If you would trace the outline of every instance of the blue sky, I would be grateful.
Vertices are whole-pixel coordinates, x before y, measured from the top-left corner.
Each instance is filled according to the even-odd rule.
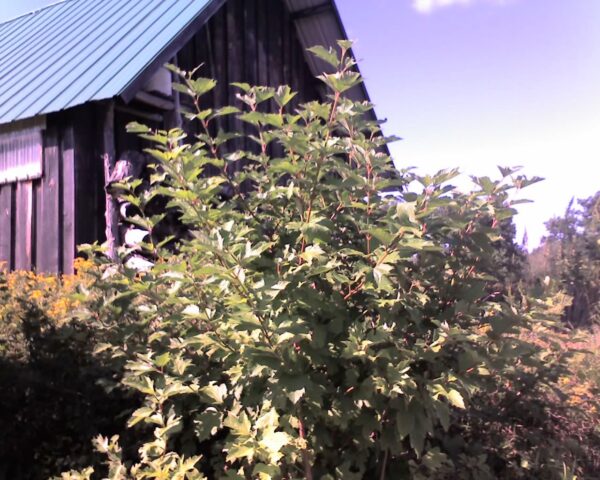
[[[495,174],[497,165],[523,165],[527,174],[544,176],[547,180],[524,193],[536,203],[521,207],[517,222],[520,234],[527,228],[531,246],[535,246],[544,232],[543,221],[563,212],[572,196],[585,198],[600,188],[600,0],[369,0],[336,0],[349,35],[357,41],[355,49],[373,101],[381,118],[387,118],[386,133],[400,135],[404,140],[391,148],[397,165],[416,166],[422,173],[457,166],[466,174]],[[0,21],[53,2],[46,0],[21,0],[2,7]]]
[[[357,39],[356,52],[379,116],[388,119],[387,130],[402,136],[404,140],[392,148],[397,164],[418,166],[424,172],[457,165],[468,174],[494,174],[497,165],[523,165],[527,174],[545,177],[545,181],[523,193],[536,202],[521,208],[517,221],[520,233],[527,227],[531,247],[535,245],[544,232],[543,221],[564,211],[571,197],[589,196],[600,188],[600,1],[591,0],[420,0],[371,0],[367,9],[362,0],[339,0],[339,5],[350,37]]]

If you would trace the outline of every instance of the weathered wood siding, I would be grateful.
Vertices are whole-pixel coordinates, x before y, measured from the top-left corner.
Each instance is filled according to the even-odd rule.
[[[95,104],[86,104],[72,111],[74,139],[74,171],[73,194],[75,201],[68,214],[73,218],[74,223],[75,245],[104,241],[104,207],[105,203],[102,138],[103,130],[103,121],[106,110],[106,105],[101,102]]]
[[[105,108],[102,104],[88,104],[48,116],[43,149],[43,177],[36,180],[0,185],[0,259],[9,269],[34,269],[45,272],[72,272],[77,244],[104,241],[104,176],[102,164],[102,124]],[[237,82],[273,86],[287,84],[300,94],[292,101],[292,107],[319,97],[318,81],[313,78],[305,59],[305,53],[297,37],[295,26],[284,2],[280,0],[229,0],[179,52],[177,58],[180,68],[190,70],[200,65],[199,75],[215,78],[219,82],[217,88],[205,97],[203,108],[224,106],[230,104],[241,106],[230,83]],[[117,158],[124,150],[141,149],[144,145],[135,136],[124,133],[126,123],[135,120],[157,127],[162,126],[118,109],[115,115],[115,146]],[[238,130],[248,128],[232,116],[220,118],[218,126],[226,130]],[[149,107],[143,113],[168,118],[168,114]],[[134,103],[129,111],[144,110],[142,105]],[[249,144],[237,144],[233,147],[252,148]]]
[[[72,147],[62,142],[62,138],[72,134],[72,128],[66,125],[62,126],[60,116],[48,116],[48,126],[43,135],[43,176],[39,179],[0,185],[0,211],[2,215],[0,226],[0,262],[4,262],[5,266],[12,269],[29,269],[37,267],[40,271],[61,271],[70,266],[64,264],[60,246],[66,240],[60,219],[61,208],[67,202],[73,203],[72,199],[64,197],[63,178],[65,158],[72,154]]]
[[[41,272],[72,272],[77,244],[93,241],[100,239],[100,225],[101,213],[98,208],[101,191],[102,179],[98,174],[93,107],[88,105],[50,116],[43,137],[43,175],[41,179],[0,185],[0,260],[8,269],[34,269]]]
[[[191,70],[199,66],[198,75],[213,78],[218,81],[217,87],[204,98],[203,108],[233,105],[241,107],[241,103],[234,95],[239,91],[229,85],[233,82],[244,82],[254,85],[278,86],[288,85],[300,94],[292,101],[292,107],[319,97],[317,87],[319,83],[312,75],[306,62],[305,53],[298,39],[295,26],[285,3],[280,0],[229,0],[178,54],[178,62],[181,69]],[[233,116],[220,118],[220,126],[226,130],[238,130],[245,127]],[[185,107],[187,98],[183,96],[181,100]]]

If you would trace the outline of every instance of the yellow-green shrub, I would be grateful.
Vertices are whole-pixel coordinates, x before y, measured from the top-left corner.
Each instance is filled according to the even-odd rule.
[[[77,274],[65,276],[41,275],[29,272],[0,273],[0,400],[2,407],[0,411],[0,473],[8,478],[31,479],[44,479],[67,468],[78,468],[93,460],[93,453],[89,440],[94,435],[107,429],[115,432],[115,418],[126,406],[126,402],[119,392],[108,393],[98,382],[115,383],[114,373],[91,354],[97,340],[94,332],[76,319],[78,305],[77,294],[93,278],[90,262],[76,260]]]

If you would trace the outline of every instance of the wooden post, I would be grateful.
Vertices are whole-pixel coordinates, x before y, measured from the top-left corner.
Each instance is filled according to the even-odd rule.
[[[116,162],[114,124],[114,101],[107,103],[103,124],[102,138],[103,150],[104,181],[105,187],[108,183]],[[118,258],[117,251],[119,241],[118,226],[119,221],[118,212],[118,205],[116,200],[110,193],[106,192],[105,207],[105,217],[106,227],[105,232],[108,257],[113,261],[117,261]]]

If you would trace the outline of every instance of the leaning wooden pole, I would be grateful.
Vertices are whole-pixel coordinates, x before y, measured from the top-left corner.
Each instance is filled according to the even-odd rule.
[[[105,187],[107,186],[116,163],[114,121],[114,101],[107,104],[103,121],[102,141],[103,147],[103,156]],[[107,250],[107,256],[113,261],[117,261],[118,257],[117,252],[119,235],[118,234],[119,219],[118,214],[118,205],[116,200],[105,188],[105,219],[106,227],[105,231]]]

